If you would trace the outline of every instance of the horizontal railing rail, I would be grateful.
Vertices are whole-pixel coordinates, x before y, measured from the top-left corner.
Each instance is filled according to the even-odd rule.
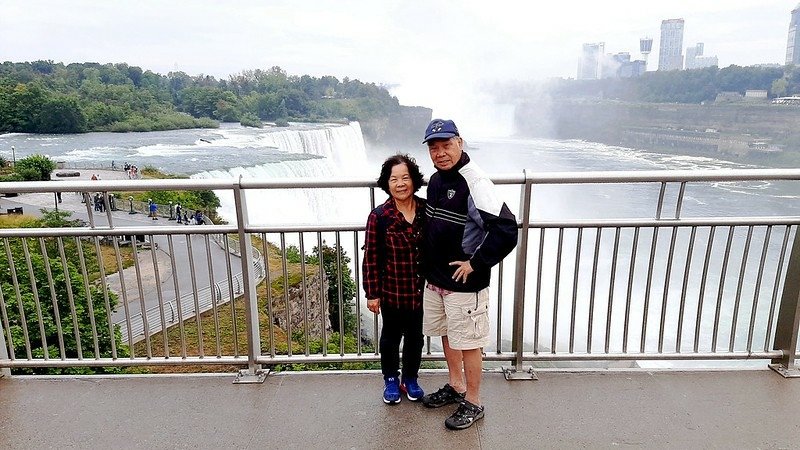
[[[0,368],[159,365],[246,364],[252,374],[262,365],[379,362],[376,346],[381,319],[366,312],[359,285],[365,216],[376,203],[373,179],[241,179],[119,180],[2,183],[0,193],[213,190],[234,198],[236,217],[228,224],[185,227],[177,224],[119,224],[126,203],[117,204],[119,211],[96,214],[88,208],[89,228],[0,228],[0,251],[7,260],[0,297],[4,354],[0,354]],[[770,359],[787,373],[796,370],[800,276],[800,252],[796,244],[800,213],[785,202],[767,211],[703,207],[697,193],[742,202],[733,191],[700,192],[716,183],[791,182],[791,194],[800,192],[800,170],[751,170],[527,173],[491,176],[517,216],[520,233],[518,248],[493,270],[492,299],[493,344],[485,348],[486,360],[511,364],[510,371],[526,370],[523,364],[591,361],[645,364],[650,361]],[[247,195],[265,191],[326,191],[353,188],[370,194],[361,198],[363,215],[356,223],[337,223],[328,219],[309,224],[263,224],[250,215]],[[616,186],[619,190],[600,215],[586,208],[561,216],[538,211],[562,193],[595,196],[598,184]],[[121,236],[144,236],[160,243],[159,250],[131,247]],[[444,360],[437,342],[429,341],[424,359]],[[122,261],[125,247],[136,253],[129,268]],[[96,263],[109,255],[113,263],[107,268]],[[647,189],[625,194],[640,185]]]

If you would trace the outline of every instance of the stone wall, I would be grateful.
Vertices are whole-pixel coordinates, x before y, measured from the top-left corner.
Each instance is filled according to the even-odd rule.
[[[522,135],[563,139],[581,139],[613,145],[626,145],[658,150],[664,147],[681,147],[690,151],[715,151],[728,154],[741,155],[764,152],[761,143],[766,142],[777,150],[800,151],[800,108],[782,105],[734,103],[698,105],[683,104],[628,103],[615,101],[565,100],[542,103],[519,105],[515,119]]]
[[[291,331],[305,330],[307,322],[310,338],[317,338],[322,336],[323,327],[328,332],[332,331],[328,313],[328,300],[327,296],[328,286],[327,280],[323,280],[322,293],[322,298],[320,298],[320,281],[319,274],[307,275],[304,291],[302,284],[289,287],[288,293],[290,309]],[[273,324],[284,330],[288,330],[284,295],[273,299]]]

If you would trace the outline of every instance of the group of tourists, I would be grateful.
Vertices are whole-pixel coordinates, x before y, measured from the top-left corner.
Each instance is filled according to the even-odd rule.
[[[410,401],[421,401],[424,406],[434,408],[457,404],[457,409],[444,421],[447,429],[464,430],[483,417],[485,410],[480,397],[482,366],[482,348],[490,344],[489,323],[489,294],[490,270],[514,249],[517,242],[517,221],[507,205],[497,198],[493,184],[464,151],[464,142],[453,120],[433,119],[425,130],[424,141],[436,171],[428,182],[426,200],[415,195],[422,185],[423,177],[415,160],[407,155],[393,155],[383,163],[377,183],[390,197],[370,213],[367,221],[363,265],[363,284],[369,310],[382,316],[383,322],[379,345],[384,382],[383,401],[388,404],[399,403],[404,392]],[[435,392],[425,395],[418,378],[424,336],[441,336],[450,381]],[[403,342],[401,370],[399,345]]]
[[[139,176],[139,171],[137,166],[125,162],[123,167],[129,179],[138,179],[140,175]],[[112,164],[112,170],[114,166],[114,165],[113,161]]]

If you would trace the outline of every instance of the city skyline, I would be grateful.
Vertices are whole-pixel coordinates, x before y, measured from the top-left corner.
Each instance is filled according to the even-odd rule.
[[[785,0],[730,0],[723,2],[676,0],[646,4],[632,0],[601,2],[573,0],[543,4],[516,0],[499,7],[477,0],[456,3],[442,0],[418,1],[388,0],[384,2],[319,0],[315,2],[241,0],[232,6],[209,0],[141,1],[133,3],[86,0],[55,2],[40,0],[0,0],[0,60],[17,62],[47,60],[68,64],[74,62],[125,63],[165,75],[173,71],[225,79],[246,70],[279,66],[291,75],[346,77],[387,86],[402,104],[431,106],[438,115],[453,116],[464,110],[480,110],[487,100],[486,86],[511,81],[575,77],[582,43],[603,42],[610,53],[628,52],[637,60],[639,37],[656,35],[657,26],[663,18],[683,17],[689,25],[684,35],[685,42],[702,42],[717,55],[721,66],[781,63],[785,60],[789,6]],[[658,52],[658,42],[654,42],[653,53]],[[656,66],[653,54],[649,65]]]

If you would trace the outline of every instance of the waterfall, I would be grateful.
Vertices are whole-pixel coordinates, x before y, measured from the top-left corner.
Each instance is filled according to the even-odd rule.
[[[273,129],[263,130],[253,136],[248,145],[256,147],[276,148],[287,155],[285,159],[247,167],[235,167],[225,170],[206,171],[193,175],[192,178],[259,178],[264,179],[287,178],[300,178],[323,179],[363,176],[367,172],[366,161],[366,150],[359,122],[352,122],[347,125],[303,125],[277,131]],[[247,192],[248,213],[252,223],[267,224],[306,224],[324,221],[340,223],[355,223],[364,221],[369,210],[369,192],[364,189],[312,189],[282,189],[278,190],[253,190]],[[232,193],[228,191],[219,191],[221,206],[217,212],[231,223],[235,223],[236,217]],[[305,159],[298,159],[296,155],[303,155]]]

